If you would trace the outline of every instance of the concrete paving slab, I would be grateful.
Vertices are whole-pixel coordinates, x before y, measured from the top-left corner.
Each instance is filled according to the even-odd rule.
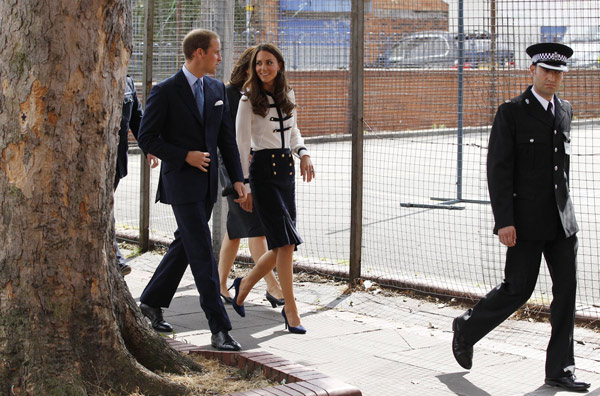
[[[233,326],[232,334],[248,352],[259,351],[271,353],[307,368],[313,369],[359,388],[364,396],[411,395],[464,395],[468,396],[491,395],[554,395],[567,393],[544,385],[545,350],[550,332],[549,323],[510,320],[506,321],[475,346],[473,370],[465,371],[455,362],[451,350],[451,321],[464,310],[442,302],[410,298],[400,295],[389,296],[364,292],[344,293],[346,286],[334,282],[316,283],[307,282],[295,283],[295,293],[303,324],[309,330],[306,335],[291,334],[284,330],[281,309],[273,309],[264,297],[264,283],[260,282],[246,301],[247,316],[241,319],[229,305],[227,309]],[[210,334],[205,316],[201,309],[192,276],[188,269],[170,307],[164,310],[165,317],[175,328],[175,339],[210,349]],[[575,332],[577,376],[593,385],[587,395],[600,395],[600,335],[594,331],[578,327]],[[160,255],[147,253],[129,261],[134,271],[125,278],[134,298],[138,298],[160,260]]]

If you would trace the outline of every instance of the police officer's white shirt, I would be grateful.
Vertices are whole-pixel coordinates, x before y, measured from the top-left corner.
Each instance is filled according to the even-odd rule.
[[[236,118],[236,135],[242,168],[245,180],[249,177],[249,157],[250,151],[258,151],[266,149],[274,149],[289,148],[296,156],[300,158],[305,155],[309,155],[308,151],[304,146],[304,141],[297,126],[297,122],[296,117],[297,109],[292,110],[292,117],[284,121],[283,120],[284,128],[292,127],[284,132],[284,141],[282,146],[279,117],[276,107],[270,107],[267,116],[263,117],[252,112],[252,105],[247,96],[242,96],[239,105],[238,112]],[[288,94],[290,100],[295,104],[295,96],[292,89]],[[272,97],[267,95],[269,104],[273,104],[274,102]],[[251,192],[249,184],[245,184],[246,192]],[[277,121],[271,121],[272,118],[277,119]],[[287,114],[283,114],[284,119]]]
[[[555,113],[555,109],[556,107],[554,101],[554,94],[550,102],[541,96],[536,92],[534,87],[532,85],[532,92],[533,94],[540,103],[545,110],[547,111],[549,103],[552,103],[552,110],[553,116]]]

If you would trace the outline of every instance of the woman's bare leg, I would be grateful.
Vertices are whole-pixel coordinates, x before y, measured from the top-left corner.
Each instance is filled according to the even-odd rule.
[[[254,262],[258,263],[259,259],[268,251],[268,245],[267,247],[266,237],[262,236],[260,237],[253,237],[248,240],[250,252]],[[273,272],[274,271],[270,271],[263,277],[267,285],[267,292],[277,299],[283,298],[283,294],[279,284]]]
[[[219,257],[218,270],[220,282],[220,293],[225,296],[230,296],[230,295],[227,289],[227,280],[235,259],[236,258],[240,243],[240,239],[230,239],[227,231],[224,236],[220,251]]]
[[[289,326],[296,327],[302,324],[295,301],[293,289],[293,259],[294,245],[289,245],[278,249],[276,262],[277,270],[285,302],[284,307]]]

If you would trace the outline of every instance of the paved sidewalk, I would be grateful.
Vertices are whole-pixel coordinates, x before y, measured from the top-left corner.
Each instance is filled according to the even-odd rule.
[[[285,332],[280,309],[272,309],[265,297],[265,282],[259,282],[246,301],[246,318],[240,318],[229,305],[228,310],[233,327],[232,336],[241,343],[244,351],[265,351],[316,370],[359,388],[365,396],[426,395],[552,395],[568,393],[543,385],[545,352],[550,332],[549,324],[509,320],[475,346],[473,370],[465,371],[455,362],[451,350],[451,321],[464,311],[448,305],[379,292],[358,292],[344,295],[345,286],[334,282],[321,283],[303,282],[295,283],[295,292],[303,324],[309,330],[305,336]],[[199,306],[198,295],[189,268],[170,307],[164,311],[166,320],[176,328],[173,338],[210,349],[210,334],[204,314]],[[577,377],[593,384],[587,395],[600,395],[600,334],[581,328],[575,328]],[[160,261],[161,255],[147,253],[129,261],[134,271],[125,278],[132,294],[137,299]]]

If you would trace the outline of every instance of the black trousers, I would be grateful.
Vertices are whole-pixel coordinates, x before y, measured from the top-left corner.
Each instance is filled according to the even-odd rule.
[[[542,253],[546,260],[552,281],[552,290],[553,298],[550,309],[551,336],[547,348],[546,365],[545,369],[547,378],[557,378],[567,376],[574,372],[574,357],[573,338],[576,292],[576,257],[578,246],[577,236],[549,241],[526,241],[518,240],[516,246],[507,249],[505,268],[505,280],[491,291],[476,304],[474,308],[469,310],[459,318],[465,341],[472,346],[528,301],[535,287],[538,277]]]
[[[179,228],[175,232],[175,237],[153,276],[140,297],[140,301],[153,307],[168,307],[179,285],[181,279],[189,263],[200,297],[200,304],[207,318],[212,333],[231,330],[231,324],[225,308],[220,296],[220,285],[218,273],[218,267],[213,254],[212,247],[211,235],[208,223],[212,210],[212,203],[200,202],[184,205],[171,205]]]

